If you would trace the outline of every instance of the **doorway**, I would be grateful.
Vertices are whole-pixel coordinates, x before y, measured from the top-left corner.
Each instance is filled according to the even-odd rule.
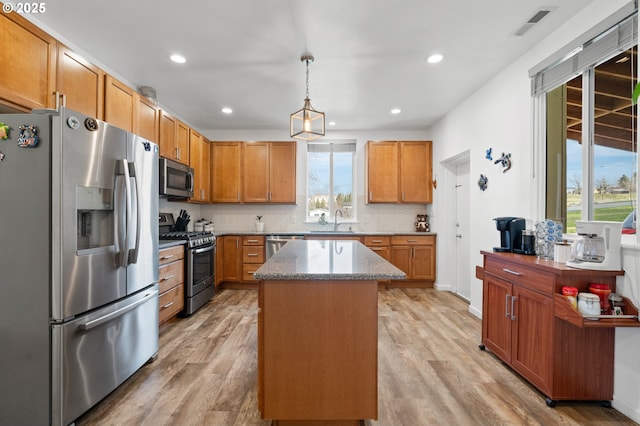
[[[470,259],[469,228],[469,207],[470,165],[469,160],[456,165],[455,171],[456,185],[455,183],[456,219],[455,225],[456,229],[456,257],[456,275],[455,279],[456,285],[456,294],[466,300],[470,301]]]

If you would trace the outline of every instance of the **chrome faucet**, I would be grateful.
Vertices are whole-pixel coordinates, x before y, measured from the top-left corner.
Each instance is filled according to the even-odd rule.
[[[343,217],[343,213],[340,209],[336,209],[334,216],[334,227],[333,231],[338,231],[338,228],[340,224],[338,222],[338,213],[340,217]]]

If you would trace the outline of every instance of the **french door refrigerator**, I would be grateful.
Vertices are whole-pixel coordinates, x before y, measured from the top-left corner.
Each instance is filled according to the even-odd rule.
[[[0,351],[0,424],[59,425],[69,424],[112,391],[158,352],[158,168],[158,145],[101,121],[61,107],[59,111],[47,110],[34,111],[30,114],[0,114],[0,339],[2,347]]]

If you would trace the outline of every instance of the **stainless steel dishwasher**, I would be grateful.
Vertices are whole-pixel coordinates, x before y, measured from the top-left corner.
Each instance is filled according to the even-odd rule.
[[[295,239],[304,239],[304,235],[267,235],[266,238],[266,260],[270,258],[274,254],[288,242]]]

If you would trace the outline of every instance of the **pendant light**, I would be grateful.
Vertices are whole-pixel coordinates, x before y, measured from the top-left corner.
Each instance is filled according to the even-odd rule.
[[[306,62],[306,95],[303,108],[290,115],[290,133],[291,137],[306,140],[313,140],[325,135],[325,120],[324,113],[315,110],[311,105],[309,95],[309,62],[314,62],[314,57],[308,53],[301,56],[301,62]]]

